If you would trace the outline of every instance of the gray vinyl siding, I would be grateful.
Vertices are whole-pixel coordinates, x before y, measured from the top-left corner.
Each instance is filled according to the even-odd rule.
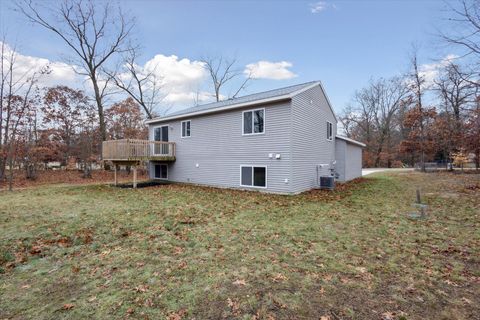
[[[336,139],[335,144],[336,169],[339,174],[338,180],[343,182],[355,179],[362,176],[362,147],[359,146],[340,139]]]
[[[346,146],[345,167],[346,175],[346,181],[352,180],[362,176],[362,148],[351,143],[347,143]]]
[[[336,139],[335,142],[335,156],[336,160],[335,169],[339,176],[337,181],[342,181],[340,182],[346,181],[345,175],[346,145],[346,141],[340,139]]]
[[[316,86],[297,95],[292,98],[292,146],[291,150],[292,156],[292,165],[291,192],[296,193],[311,189],[318,185],[317,176],[317,165],[326,165],[320,170],[319,175],[330,175],[330,170],[328,170],[330,163],[335,160],[335,137],[337,128],[335,117],[328,104],[327,99],[320,86]],[[327,140],[327,120],[333,124],[333,134],[332,141]]]
[[[291,110],[290,101],[287,100],[279,103],[238,109],[194,117],[187,117],[171,121],[155,123],[149,126],[151,139],[153,139],[153,128],[163,125],[169,125],[169,141],[176,142],[176,161],[168,164],[168,177],[169,181],[183,182],[222,187],[250,189],[240,186],[240,165],[267,166],[267,188],[250,188],[254,190],[260,190],[279,193],[290,193],[290,182],[285,183],[285,179],[290,179],[290,139],[291,125],[290,118]],[[242,125],[242,111],[265,108],[265,133],[256,135],[244,136]],[[191,137],[181,138],[181,123],[185,120],[191,120]],[[151,163],[150,174],[153,179],[153,163]],[[280,154],[282,159],[275,159],[275,154]],[[273,159],[269,159],[269,152],[274,155]]]

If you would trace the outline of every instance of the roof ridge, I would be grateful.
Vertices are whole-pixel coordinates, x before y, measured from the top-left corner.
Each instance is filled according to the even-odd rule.
[[[284,90],[290,88],[298,86],[302,86],[315,83],[320,81],[310,81],[308,82],[300,83],[283,87],[272,89],[267,90],[265,91],[261,91],[233,98],[229,98],[224,100],[209,102],[210,103],[200,104],[189,108],[185,108],[187,109],[205,106],[212,104],[219,103],[219,102],[232,101],[239,99],[245,98],[250,96],[267,93],[280,90]]]
[[[173,117],[177,117],[193,113],[204,112],[212,112],[216,110],[237,105],[247,104],[251,104],[256,101],[278,99],[282,97],[289,98],[316,84],[321,84],[321,81],[310,81],[283,87],[254,93],[247,95],[225,100],[216,101],[179,110],[147,121],[147,123],[152,123]]]
[[[253,95],[261,94],[279,90],[282,90],[298,86],[303,86],[308,84],[312,84],[319,81],[310,81],[308,82],[300,83],[293,85],[289,85],[289,86],[272,89],[271,89],[264,91],[257,92],[246,95],[228,99],[222,101],[234,100],[246,97]]]

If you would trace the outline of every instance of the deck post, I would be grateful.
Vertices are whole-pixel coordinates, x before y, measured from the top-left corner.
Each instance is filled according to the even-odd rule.
[[[118,166],[115,162],[114,167],[114,185],[117,186],[118,180],[117,174],[118,168]]]
[[[134,165],[133,168],[133,188],[137,188],[137,165]]]

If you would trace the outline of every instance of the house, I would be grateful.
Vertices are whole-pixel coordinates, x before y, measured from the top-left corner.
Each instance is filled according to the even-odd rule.
[[[245,189],[287,194],[295,194],[318,187],[320,177],[325,176],[331,177],[336,175],[340,181],[346,181],[361,176],[361,156],[363,144],[344,137],[337,136],[337,119],[321,83],[315,81],[194,107],[147,121],[151,142],[132,140],[120,142],[116,141],[108,141],[104,143],[104,160],[119,158],[130,161],[148,160],[151,178],[187,183],[220,187]],[[116,152],[123,153],[119,157]]]

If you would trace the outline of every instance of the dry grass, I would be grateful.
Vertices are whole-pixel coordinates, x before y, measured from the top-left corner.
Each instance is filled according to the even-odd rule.
[[[114,177],[113,171],[95,170],[92,171],[92,178],[83,179],[83,172],[76,170],[38,170],[37,177],[35,180],[26,179],[24,171],[18,170],[14,172],[14,189],[20,189],[33,187],[37,187],[45,185],[60,184],[78,185],[83,184],[113,183]],[[130,174],[125,171],[119,171],[118,176],[119,183],[131,183],[133,179],[133,171]],[[138,170],[138,181],[148,180],[148,175],[145,169]],[[8,189],[7,181],[0,181],[0,191]]]
[[[375,175],[341,187],[334,192],[314,191],[296,196],[282,196],[181,185],[170,185],[137,190],[112,188],[107,186],[45,187],[0,194],[0,318],[27,319],[95,318],[198,319],[348,319],[473,319],[480,317],[480,175],[399,173],[392,175]],[[421,188],[430,213],[428,220],[410,220],[405,215],[411,211],[417,185]]]

